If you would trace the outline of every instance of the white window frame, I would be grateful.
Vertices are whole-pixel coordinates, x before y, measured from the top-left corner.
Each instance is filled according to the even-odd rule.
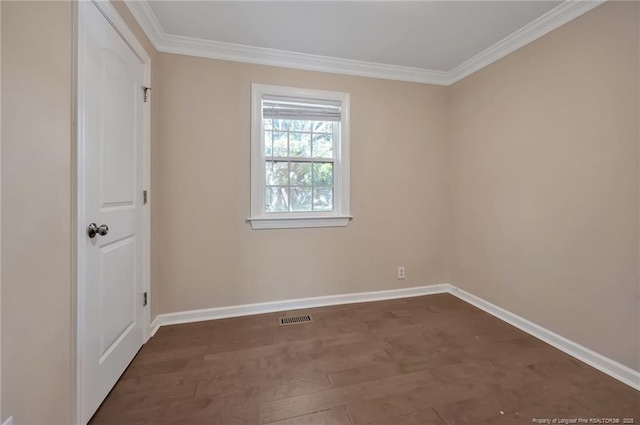
[[[349,126],[350,97],[349,93],[316,90],[258,84],[252,84],[251,123],[251,214],[249,218],[253,229],[275,229],[321,227],[340,227],[347,226],[351,217],[350,212]],[[334,145],[335,156],[334,161],[334,211],[292,212],[265,212],[265,164],[264,131],[262,115],[262,100],[265,95],[272,95],[298,97],[323,100],[336,100],[341,102],[340,136]]]

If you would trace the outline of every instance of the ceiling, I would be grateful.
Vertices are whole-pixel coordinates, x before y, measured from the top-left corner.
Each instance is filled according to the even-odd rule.
[[[210,40],[370,62],[443,71],[450,70],[557,6],[561,2],[527,1],[403,2],[399,1],[377,2],[328,2],[314,1],[292,2],[231,2],[153,1],[151,7],[163,29],[167,33]]]
[[[145,0],[126,3],[158,50],[170,52],[273,65],[440,84],[449,84],[461,75],[473,72],[596,6],[600,1],[311,1],[174,1]]]

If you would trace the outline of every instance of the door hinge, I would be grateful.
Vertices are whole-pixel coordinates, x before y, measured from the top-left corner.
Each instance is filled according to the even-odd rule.
[[[143,307],[146,307],[148,303],[148,294],[149,293],[145,292],[143,294]]]
[[[149,87],[144,86],[142,87],[144,94],[144,102],[147,103],[150,99],[150,91],[153,90]]]
[[[148,194],[147,190],[144,190],[143,193],[143,204],[147,204],[148,202]]]

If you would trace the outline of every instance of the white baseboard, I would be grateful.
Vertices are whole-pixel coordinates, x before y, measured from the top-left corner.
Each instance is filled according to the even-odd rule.
[[[226,318],[326,306],[396,299],[444,293],[448,293],[514,326],[543,341],[637,390],[640,390],[640,372],[634,370],[581,345],[478,297],[447,283],[435,285],[379,291],[316,297],[270,302],[178,312],[158,315],[151,324],[150,335],[153,336],[161,326],[189,323]]]
[[[2,425],[13,425],[13,417],[9,417]]]
[[[234,306],[205,309],[163,314],[158,315],[151,324],[150,335],[154,335],[158,328],[162,326],[196,322],[226,318],[309,308],[346,304],[404,298],[443,293],[448,293],[450,289],[448,284],[434,285],[399,289],[336,295],[305,298]]]
[[[636,390],[640,390],[640,373],[624,365],[538,325],[461,289],[451,286],[450,293],[459,298],[529,334],[587,364],[616,379],[630,386]]]
[[[150,338],[154,336],[160,327],[161,326],[160,321],[160,316],[162,315],[157,315],[151,323],[149,329],[149,334],[148,332],[149,338]]]

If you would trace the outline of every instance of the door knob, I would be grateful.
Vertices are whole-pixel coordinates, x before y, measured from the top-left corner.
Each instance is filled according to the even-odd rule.
[[[108,226],[104,224],[98,226],[94,223],[92,223],[88,226],[87,230],[87,234],[89,238],[93,238],[98,234],[102,236],[107,235],[109,230]]]

